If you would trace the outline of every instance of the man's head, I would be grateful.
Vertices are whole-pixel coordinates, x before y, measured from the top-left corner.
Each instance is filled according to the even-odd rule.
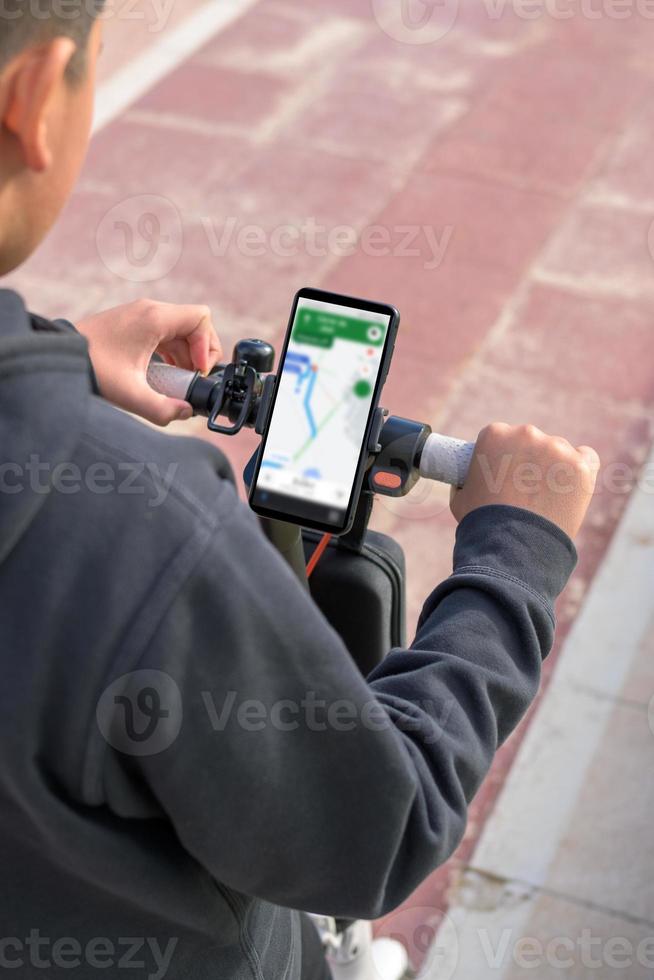
[[[16,267],[34,250],[54,222],[72,189],[84,159],[92,121],[96,61],[100,45],[101,22],[97,19],[103,0],[4,0],[0,5],[0,276]]]

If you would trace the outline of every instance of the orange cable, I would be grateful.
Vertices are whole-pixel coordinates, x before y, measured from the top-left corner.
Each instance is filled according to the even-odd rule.
[[[329,533],[325,533],[320,540],[311,556],[306,569],[307,579],[311,576],[315,568],[327,547],[333,535]]]

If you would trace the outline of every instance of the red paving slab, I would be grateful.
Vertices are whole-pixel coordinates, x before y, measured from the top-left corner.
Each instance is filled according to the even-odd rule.
[[[611,399],[618,403],[654,404],[654,374],[651,361],[642,353],[649,350],[654,326],[652,303],[627,301],[620,298],[576,295],[566,291],[535,283],[530,289],[513,320],[488,351],[486,362],[498,371],[511,373],[518,364],[523,379],[531,379],[538,385],[544,374],[554,389]],[[615,353],[619,344],[619,358]]]
[[[74,256],[74,273],[75,291],[96,294],[98,286],[109,294],[115,278],[99,257],[96,244],[98,230],[108,211],[122,199],[93,192],[77,191],[65,209],[59,224],[19,273],[11,281],[20,290],[24,276],[34,288],[34,283],[43,282],[43,295],[31,300],[32,305],[45,303],[45,315],[64,315],[61,311],[66,302],[68,290],[60,285],[60,301],[56,297],[56,290],[48,288],[48,284],[65,283],[70,275],[71,263]],[[121,279],[120,287],[126,283]]]
[[[45,313],[64,313],[73,274],[77,310],[81,294],[98,307],[148,294],[164,299],[210,302],[226,344],[247,333],[280,339],[293,292],[306,282],[396,302],[403,315],[402,334],[383,401],[396,412],[430,421],[441,430],[471,439],[488,420],[526,421],[596,446],[606,461],[630,465],[633,475],[651,445],[654,410],[654,261],[649,249],[652,200],[648,162],[654,150],[652,47],[654,22],[644,19],[520,17],[515,6],[468,0],[434,5],[434,43],[400,43],[378,26],[372,0],[267,0],[213,39],[96,139],[77,195],[56,232],[15,281]],[[408,553],[411,623],[427,591],[449,571],[454,530],[447,508],[447,491],[426,488],[405,502],[378,501],[374,524],[396,536]],[[447,905],[448,886],[469,858],[526,729],[529,717],[500,754],[472,808],[466,837],[457,854],[379,929],[402,933],[418,963]],[[579,542],[580,570],[561,602],[557,648],[545,666],[545,681],[624,508],[628,494],[601,489]],[[158,259],[160,278],[138,282],[139,265],[125,261],[125,235],[112,235],[112,208],[144,195],[149,203],[127,210],[133,245],[147,250],[149,240],[138,241],[139,219],[151,212],[160,218],[164,234],[181,226],[179,256],[164,273],[173,233]],[[285,224],[300,225],[312,218],[330,228],[346,223],[364,234],[352,254],[310,255],[305,243],[289,255],[271,245],[271,234]],[[229,219],[258,225],[268,241],[260,257],[233,245],[218,254],[207,238],[207,219],[218,233]],[[405,226],[451,232],[441,262],[427,269],[425,238],[417,255],[400,255],[398,237]],[[391,254],[375,254],[364,236],[379,227],[391,235]],[[239,470],[256,441],[251,435],[227,449]]]
[[[649,78],[629,59],[603,58],[603,54],[580,43],[571,50],[567,25],[549,18],[543,18],[537,22],[543,33],[542,43],[517,51],[515,57],[500,60],[500,68],[469,113],[441,140],[437,140],[423,162],[426,169],[449,170],[486,176],[493,179],[568,195],[575,191],[603,152],[607,136],[613,134],[636,106],[647,100]],[[594,21],[584,21],[584,29],[593,34]]]
[[[431,44],[419,45],[407,44],[383,31],[373,22],[369,27],[365,39],[357,51],[356,62],[349,67],[350,77],[357,77],[360,86],[372,91],[378,83],[393,87],[400,93],[423,96],[427,93],[464,93],[479,87],[494,73],[497,63],[495,58],[482,55],[458,33],[453,32],[441,39],[437,45]]]
[[[566,23],[557,23],[559,44],[572,56],[580,54],[595,58],[599,64],[608,62],[628,64],[646,72],[651,58],[652,33],[654,29],[653,13],[648,4],[626,3],[618,18],[608,16],[574,17]],[[599,2],[594,8],[595,13],[603,7]]]
[[[194,63],[190,61],[151,89],[139,102],[139,108],[149,111],[181,116],[185,119],[203,120],[215,124],[255,127],[273,110],[286,90],[286,84],[279,79],[251,71],[224,70]]]
[[[624,200],[635,206],[650,207],[653,213],[654,192],[651,179],[651,148],[654,143],[654,104],[649,100],[641,106],[640,111],[632,117],[607,156],[598,167],[591,185],[591,195],[608,196]]]
[[[635,212],[630,210],[582,203],[575,207],[552,240],[539,262],[539,273],[547,278],[588,294],[605,294],[631,298],[654,296],[654,233],[652,229],[653,211]]]
[[[558,33],[536,49],[523,52],[508,64],[502,88],[496,95],[497,104],[503,104],[515,114],[515,121],[519,122],[524,106],[530,111],[531,128],[536,129],[541,121],[563,115],[580,130],[590,129],[600,133],[614,132],[637,100],[646,94],[647,79],[638,71],[621,62],[605,59],[598,72],[598,60],[578,51],[572,58],[569,50],[561,48]],[[513,138],[519,140],[524,134],[518,130]]]
[[[401,310],[402,324],[393,363],[385,389],[385,400],[394,412],[436,423],[458,372],[485,337],[488,327],[499,315],[515,284],[508,276],[496,270],[478,269],[469,264],[450,265],[448,274],[442,270],[426,273],[422,259],[394,259],[390,257],[371,260],[367,257],[339,266],[324,282],[327,289],[368,296],[381,295]]]
[[[340,264],[326,279],[327,288],[374,296],[383,283],[384,295],[401,309],[402,325],[386,395],[394,410],[411,415],[422,410],[429,422],[435,419],[457,373],[479,346],[561,217],[563,205],[555,198],[465,177],[415,174],[404,189],[376,219],[375,224],[387,231],[392,245],[385,256],[374,254],[378,248],[360,249],[354,257]],[[429,268],[436,259],[442,259],[436,268]],[[425,226],[434,234],[427,239]],[[412,249],[420,254],[406,255]]]
[[[379,84],[376,95],[356,86],[356,79],[341,76],[334,84],[328,83],[318,105],[309,104],[301,116],[288,125],[297,139],[311,141],[317,148],[383,163],[390,163],[408,169],[420,159],[433,133],[445,128],[463,111],[464,105],[454,97],[425,94],[422,99],[396,92],[393,86]],[[347,114],[342,113],[344,104],[348,106]]]
[[[239,20],[200,49],[194,59],[195,63],[218,67],[250,71],[255,64],[259,71],[273,73],[278,77],[293,78],[298,93],[310,87],[319,86],[325,75],[337,76],[341,66],[348,64],[348,58],[353,50],[359,51],[362,37],[375,34],[368,9],[364,16],[356,18],[331,5],[328,14],[311,4],[301,8],[296,4],[291,5],[270,0],[266,5],[260,5],[255,23],[253,18]]]
[[[624,463],[631,467],[632,485],[638,474],[638,467],[644,462],[654,434],[654,420],[651,400],[645,404],[612,398],[596,386],[588,383],[563,385],[557,382],[556,372],[546,362],[540,375],[512,366],[505,350],[501,355],[496,349],[469,369],[449,402],[442,420],[446,431],[477,433],[490,418],[516,424],[526,419],[547,431],[565,435],[574,445],[589,444],[596,448],[609,472],[603,473],[580,540],[581,571],[589,578],[595,563],[586,564],[585,544],[600,531],[611,531],[625,504],[625,492],[611,492],[614,485],[608,475],[615,474],[615,464]],[[614,346],[613,357],[619,358],[619,351]],[[650,340],[640,356],[649,351]]]
[[[536,255],[561,215],[561,203],[551,197],[458,176],[416,174],[379,218],[379,223],[394,231],[407,226],[415,230],[426,227],[434,229],[440,241],[446,229],[450,231],[442,263],[437,268],[444,279],[449,268],[463,265],[500,272],[510,272],[514,278],[519,278],[531,258]],[[405,241],[405,248],[419,248],[422,272],[427,272],[434,257],[423,234],[410,243]]]
[[[210,214],[218,196],[222,199],[225,183],[247,164],[251,146],[246,138],[199,131],[185,131],[183,139],[178,138],[178,130],[173,127],[172,132],[176,138],[171,140],[171,127],[162,124],[154,125],[144,121],[143,114],[132,117],[128,114],[124,119],[114,122],[97,134],[92,143],[80,188],[99,190],[107,196],[110,203],[138,194],[157,195],[169,198],[182,213]]]
[[[282,70],[290,71],[289,64],[293,64],[293,54],[299,45],[305,41],[311,30],[308,19],[300,16],[291,8],[272,0],[268,3],[261,4],[256,17],[240,18],[201,48],[195,56],[195,62],[210,66],[243,67],[257,63],[267,65],[273,62]]]
[[[339,261],[339,251],[347,250],[348,236],[366,224],[393,192],[397,179],[392,169],[328,153],[317,154],[311,146],[276,143],[264,155],[252,155],[249,164],[225,185],[221,200],[204,217],[210,221],[187,227],[185,248],[178,268],[181,279],[194,284],[211,284],[211,293],[226,317],[253,318],[268,335],[279,332],[286,323],[292,294],[288,283],[317,283],[324,278],[325,271]],[[337,234],[340,227],[344,238]]]
[[[441,140],[437,139],[423,161],[425,169],[470,174],[569,196],[578,188],[603,149],[607,133],[612,132],[645,91],[644,79],[634,70],[609,64],[598,78],[597,63],[588,58],[573,59],[551,42],[538,57],[529,51],[509,63],[471,111]]]

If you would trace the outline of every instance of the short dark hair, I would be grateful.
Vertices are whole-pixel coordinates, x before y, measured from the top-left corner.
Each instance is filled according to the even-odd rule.
[[[0,70],[14,57],[29,45],[42,43],[59,36],[71,37],[78,47],[67,68],[67,77],[73,82],[84,75],[87,43],[91,29],[104,4],[104,0],[0,0]]]

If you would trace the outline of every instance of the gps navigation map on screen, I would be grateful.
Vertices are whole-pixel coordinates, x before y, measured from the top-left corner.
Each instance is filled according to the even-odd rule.
[[[282,374],[259,477],[259,488],[344,510],[348,504],[380,368],[390,318],[380,313],[338,306],[303,298],[299,302],[289,344],[282,368]]]

